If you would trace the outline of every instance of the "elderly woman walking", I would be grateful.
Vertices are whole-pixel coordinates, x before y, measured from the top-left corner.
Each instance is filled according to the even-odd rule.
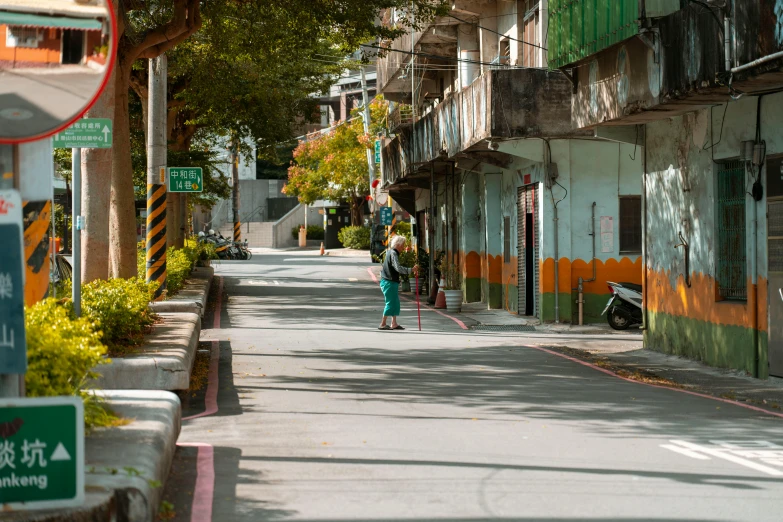
[[[399,259],[399,254],[405,248],[406,240],[403,236],[396,235],[391,238],[390,247],[387,251],[382,267],[380,284],[385,300],[385,306],[381,323],[378,330],[402,330],[406,329],[397,323],[397,317],[401,311],[400,300],[398,292],[399,288],[400,275],[406,275],[418,272],[418,267],[408,268],[401,266]],[[387,325],[387,318],[391,316],[391,326]]]

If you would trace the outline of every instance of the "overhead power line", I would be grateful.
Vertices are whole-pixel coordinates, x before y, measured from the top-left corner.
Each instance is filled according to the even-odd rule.
[[[397,49],[393,49],[369,44],[361,44],[362,47],[377,49],[389,52],[395,52],[403,54],[428,58],[439,60],[482,65],[502,67],[509,69],[540,69],[535,67],[514,66],[468,59],[456,58],[431,54],[427,53],[407,51]]]

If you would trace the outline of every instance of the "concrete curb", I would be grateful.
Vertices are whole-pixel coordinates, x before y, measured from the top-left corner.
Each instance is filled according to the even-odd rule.
[[[163,322],[153,326],[153,331],[146,339],[146,343],[137,348],[133,354],[123,357],[113,358],[110,364],[98,366],[95,371],[99,376],[95,383],[96,387],[107,390],[185,390],[189,388],[191,371],[193,366],[201,328],[201,318],[195,313],[169,313],[161,315]]]
[[[100,391],[96,394],[104,397],[114,411],[131,422],[125,426],[97,429],[85,438],[86,503],[77,509],[10,513],[0,514],[0,520],[18,522],[104,522],[110,520],[121,520],[129,522],[149,522],[156,520],[165,484],[172,464],[181,427],[181,406],[178,397],[170,392],[154,391]]]
[[[193,271],[190,277],[186,281],[184,287],[174,296],[170,299],[165,301],[150,303],[149,308],[156,313],[196,313],[203,318],[206,308],[211,283],[214,276],[214,267],[196,267]]]

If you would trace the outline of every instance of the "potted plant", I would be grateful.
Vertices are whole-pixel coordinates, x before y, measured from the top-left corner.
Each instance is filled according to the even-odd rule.
[[[407,249],[399,254],[399,258],[400,264],[404,267],[408,268],[412,268],[416,263],[416,256],[414,251]],[[411,291],[410,276],[401,274],[400,277],[401,284],[400,287],[400,291],[407,292]]]
[[[418,263],[417,263],[419,267],[418,286],[420,293],[425,294],[427,293],[427,280],[429,272],[429,261],[430,263],[429,254],[425,250],[420,248],[418,251]]]
[[[460,267],[456,264],[444,261],[441,266],[441,272],[444,283],[444,290],[446,301],[447,310],[451,312],[457,313],[461,312],[463,299],[462,282],[462,275]]]

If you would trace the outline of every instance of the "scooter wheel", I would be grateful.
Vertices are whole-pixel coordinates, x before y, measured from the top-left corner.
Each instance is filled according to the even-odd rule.
[[[630,321],[624,317],[616,314],[614,308],[608,312],[607,316],[608,324],[615,330],[622,331],[627,330],[630,326]]]

